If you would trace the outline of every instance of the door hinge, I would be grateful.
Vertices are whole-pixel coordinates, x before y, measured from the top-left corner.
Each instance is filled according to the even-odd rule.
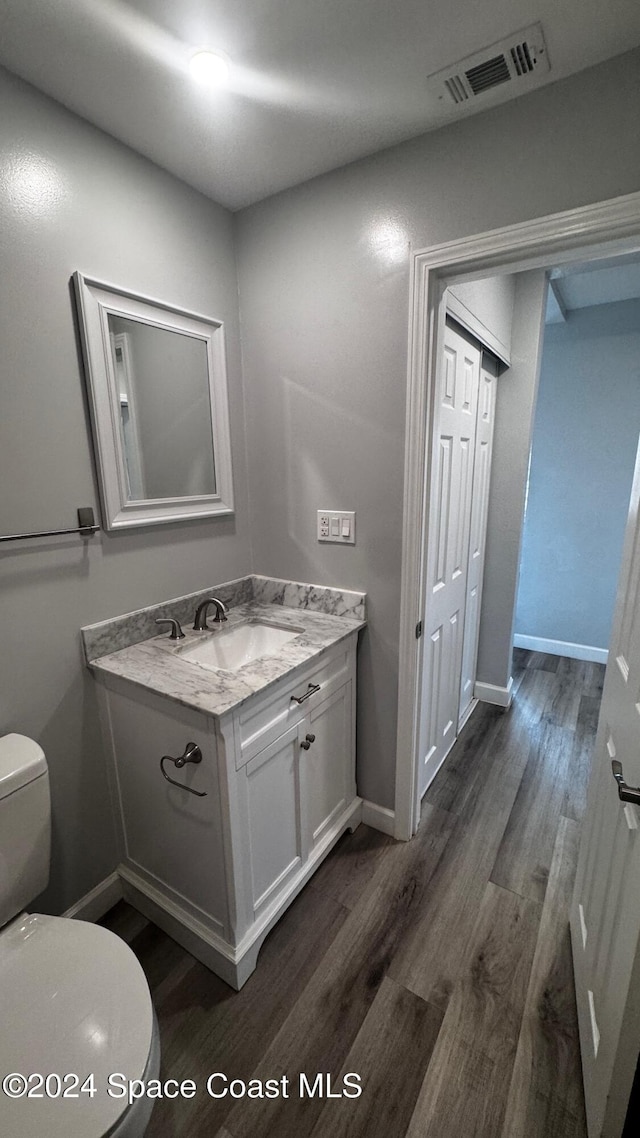
[[[416,639],[421,638],[423,629],[423,623],[421,619],[416,625],[415,634]]]

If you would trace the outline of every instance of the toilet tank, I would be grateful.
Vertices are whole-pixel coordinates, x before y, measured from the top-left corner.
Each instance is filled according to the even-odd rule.
[[[19,734],[0,736],[0,928],[24,909],[47,886],[49,875],[50,847],[50,795],[48,769],[44,753],[36,742]]]

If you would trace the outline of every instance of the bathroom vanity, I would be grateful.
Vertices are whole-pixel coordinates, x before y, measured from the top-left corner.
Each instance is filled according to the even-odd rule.
[[[119,830],[121,880],[125,897],[232,986],[240,989],[253,970],[265,936],[345,830],[359,825],[362,810],[355,783],[355,709],[357,637],[364,624],[364,595],[276,581],[253,576],[82,630],[86,657],[97,680]],[[194,632],[193,613],[199,601],[212,594],[229,604],[228,621]],[[177,642],[159,634],[154,622],[161,615],[182,621],[185,637]]]

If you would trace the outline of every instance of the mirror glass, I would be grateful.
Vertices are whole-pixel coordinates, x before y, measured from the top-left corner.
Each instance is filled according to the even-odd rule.
[[[233,502],[223,323],[75,274],[74,278],[105,527],[109,530],[233,512]]]
[[[212,424],[206,346],[204,341],[180,333],[109,313],[108,322],[114,370],[119,397],[121,434],[127,473],[129,500],[155,499],[216,494]]]

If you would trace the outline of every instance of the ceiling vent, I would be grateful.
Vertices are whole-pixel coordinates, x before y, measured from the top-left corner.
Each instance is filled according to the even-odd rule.
[[[449,104],[461,105],[504,85],[514,83],[512,95],[519,93],[517,89],[536,85],[530,81],[523,84],[523,80],[541,77],[550,70],[546,47],[541,25],[537,23],[427,78],[427,88],[440,100]]]

